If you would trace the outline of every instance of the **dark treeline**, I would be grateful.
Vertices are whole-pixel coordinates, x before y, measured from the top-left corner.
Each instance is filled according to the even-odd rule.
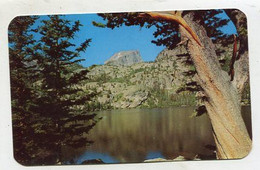
[[[84,134],[88,133],[96,123],[98,119],[95,114],[87,112],[83,105],[92,98],[96,94],[84,92],[84,96],[78,85],[81,81],[85,79],[88,71],[84,68],[74,69],[82,59],[80,57],[80,53],[85,51],[92,39],[87,39],[78,47],[74,44],[71,41],[79,30],[81,25],[79,21],[73,22],[66,20],[63,16],[53,15],[44,20],[39,20],[39,17],[33,16],[32,17],[26,16],[17,17],[9,24],[9,40],[10,62],[11,88],[13,126],[14,156],[17,161],[24,165],[61,164],[63,163],[61,152],[63,146],[80,147],[90,144],[91,142]],[[34,23],[39,22],[39,24]]]

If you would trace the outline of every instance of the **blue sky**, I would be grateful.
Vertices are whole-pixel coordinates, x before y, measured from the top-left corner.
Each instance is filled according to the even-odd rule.
[[[139,50],[140,53],[144,61],[153,61],[160,51],[161,51],[166,47],[162,47],[157,46],[150,41],[153,40],[153,33],[155,30],[155,28],[151,28],[149,29],[145,28],[141,28],[138,26],[129,26],[131,27],[124,26],[117,28],[113,29],[107,28],[102,28],[96,27],[92,25],[92,21],[100,22],[104,22],[101,17],[100,17],[95,14],[86,14],[84,15],[70,15],[66,16],[67,19],[72,20],[80,20],[82,25],[81,30],[77,35],[75,43],[83,42],[85,38],[92,38],[92,41],[86,51],[82,56],[86,60],[81,63],[85,66],[89,66],[95,64],[102,64],[114,54],[120,51],[131,50]]]
[[[96,27],[92,25],[92,21],[100,22],[104,22],[101,17],[100,17],[95,14],[77,14],[73,15],[66,15],[65,18],[69,20],[74,21],[79,20],[81,23],[83,25],[73,41],[77,46],[87,38],[91,38],[92,40],[89,47],[87,48],[86,52],[80,55],[85,59],[81,64],[86,67],[90,66],[94,64],[102,64],[114,54],[120,51],[129,50],[139,50],[140,53],[144,61],[153,61],[159,53],[161,51],[166,47],[162,46],[157,46],[150,41],[154,39],[153,34],[155,27],[148,28],[141,28],[138,26],[129,26],[131,27],[124,26],[117,28],[113,29],[107,28],[102,28]],[[229,34],[235,33],[235,27],[229,22],[228,26],[222,28],[223,31]],[[226,18],[226,14],[222,14],[219,16]],[[42,19],[46,19],[46,17],[42,15]]]

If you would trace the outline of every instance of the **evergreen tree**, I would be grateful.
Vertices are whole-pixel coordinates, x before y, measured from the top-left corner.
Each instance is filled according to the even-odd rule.
[[[176,22],[170,22],[162,19],[154,20],[147,17],[141,17],[141,13],[101,13],[97,15],[101,16],[106,23],[97,23],[93,20],[93,25],[99,27],[103,27],[101,28],[107,27],[113,29],[120,26],[124,25],[128,26],[137,25],[141,27],[151,28],[152,26],[156,27],[156,31],[153,33],[155,40],[151,42],[159,46],[163,45],[170,49],[175,48],[180,41],[179,26]],[[207,29],[207,33],[210,38],[216,43],[232,43],[232,36],[226,34],[221,31],[220,28],[226,25],[231,20],[221,18],[220,15],[223,14],[224,10],[199,10],[195,12],[195,19],[202,25]],[[184,15],[193,11],[184,11],[183,14]],[[171,13],[166,11],[165,13]]]
[[[39,17],[18,17],[13,20],[9,27],[9,36],[11,87],[14,143],[14,155],[17,161],[24,165],[33,165],[63,163],[62,156],[62,148],[67,146],[79,148],[92,143],[86,135],[89,131],[97,122],[96,114],[88,113],[85,104],[96,94],[83,92],[81,81],[85,79],[88,71],[78,64],[81,60],[80,53],[85,51],[92,39],[87,39],[78,47],[70,41],[75,37],[81,25],[79,21],[73,22],[56,15],[57,16],[50,16],[45,20],[41,20],[41,24],[35,29],[31,29],[35,21]],[[33,36],[38,36],[39,40],[37,42]]]
[[[31,84],[36,77],[32,74],[33,66],[29,65],[32,63],[32,55],[31,46],[35,43],[33,35],[30,31],[31,27],[35,22],[38,17],[32,16],[33,17],[25,16],[23,17],[17,17],[13,19],[8,28],[9,42],[10,79],[11,83],[11,98],[12,110],[13,128],[14,156],[16,160],[23,164],[27,164],[27,160],[32,159],[34,150],[36,148],[32,138],[34,138],[33,133],[31,117],[32,113],[31,108],[33,105],[33,90]]]
[[[80,147],[85,146],[91,142],[84,136],[95,124],[97,120],[95,117],[97,115],[88,113],[84,105],[95,94],[84,94],[80,86],[80,82],[86,78],[87,70],[82,68],[75,71],[73,71],[69,68],[84,60],[80,58],[80,53],[85,51],[92,39],[87,39],[78,47],[71,42],[81,25],[79,21],[71,24],[71,21],[64,19],[63,16],[51,15],[48,20],[42,20],[43,25],[38,27],[37,30],[40,35],[40,41],[35,45],[34,50],[35,51],[34,58],[37,64],[39,75],[41,76],[38,82],[38,89],[36,96],[38,96],[35,101],[36,103],[35,108],[32,110],[39,115],[35,120],[35,138],[40,148],[42,148],[42,157],[45,157],[42,163],[45,164],[62,163],[62,146]],[[45,156],[46,152],[50,155]]]

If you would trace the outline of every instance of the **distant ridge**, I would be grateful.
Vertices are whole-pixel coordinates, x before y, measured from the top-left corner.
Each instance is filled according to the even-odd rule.
[[[116,53],[112,56],[106,61],[105,62],[106,65],[123,66],[130,66],[136,63],[144,62],[143,61],[139,51],[137,50],[131,50],[129,51],[121,51],[117,53]]]

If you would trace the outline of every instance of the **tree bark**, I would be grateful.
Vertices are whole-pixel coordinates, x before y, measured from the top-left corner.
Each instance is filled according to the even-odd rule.
[[[207,35],[206,29],[194,20],[194,13],[190,12],[181,18],[180,11],[177,16],[173,13],[157,12],[150,13],[145,13],[155,19],[162,19],[174,22],[178,22],[180,25],[179,31],[182,38],[182,42],[187,41],[187,49],[192,59],[197,72],[196,77],[198,82],[202,88],[207,98],[205,105],[212,125],[214,137],[217,149],[217,159],[236,159],[245,157],[251,150],[252,143],[241,115],[241,94],[248,79],[248,60],[247,39],[247,35],[240,36],[240,47],[238,57],[238,61],[235,62],[234,66],[235,74],[234,79],[232,82],[228,73],[222,70],[216,54],[215,47],[211,40]],[[237,27],[239,33],[243,33],[246,29],[241,29],[240,26],[246,26],[242,14],[231,9],[228,14]]]
[[[252,143],[241,115],[240,94],[241,89],[239,87],[235,82],[240,81],[238,76],[235,76],[234,82],[230,81],[229,75],[221,69],[215,50],[215,47],[211,40],[207,35],[206,30],[199,24],[193,20],[194,15],[191,11],[183,17],[184,19],[199,38],[202,45],[201,46],[196,42],[188,31],[180,25],[180,33],[183,39],[188,39],[187,47],[196,68],[198,82],[202,87],[207,98],[205,104],[213,129],[213,134],[217,149],[217,157],[220,159],[233,159],[245,157],[251,149]]]
[[[246,83],[249,79],[249,65],[248,46],[247,26],[247,21],[246,16],[244,13],[239,10],[235,9],[226,9],[225,11],[228,16],[235,26],[237,31],[239,42],[239,48],[236,61],[235,60],[234,67],[234,81],[232,82],[234,86],[238,89],[238,92],[241,98],[242,93],[245,87]]]

